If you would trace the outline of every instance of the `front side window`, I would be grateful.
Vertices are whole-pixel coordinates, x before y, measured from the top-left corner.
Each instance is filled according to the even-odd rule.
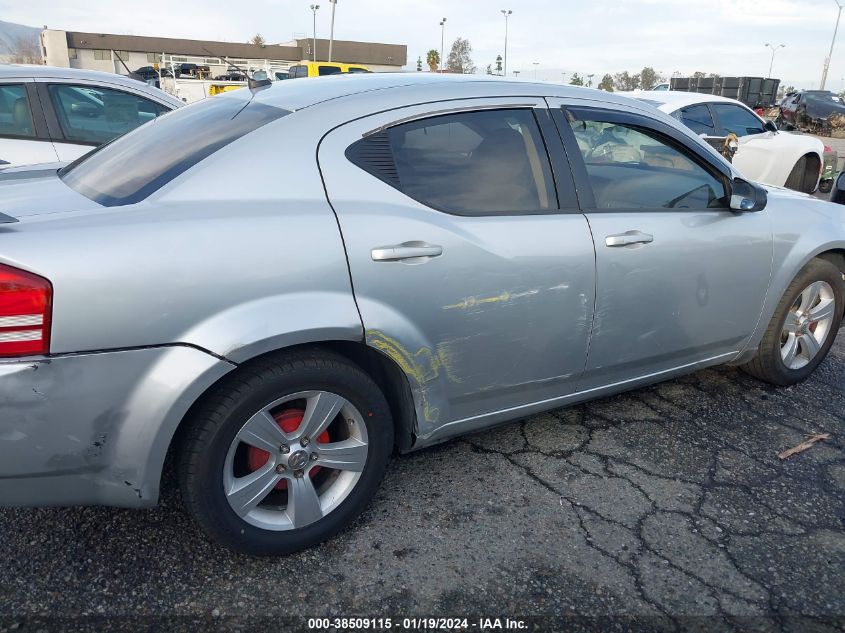
[[[150,125],[134,130],[72,163],[60,171],[61,179],[71,188],[104,206],[117,206],[135,203],[142,200],[207,157],[234,141],[264,125],[290,113],[285,110],[254,101],[246,103],[240,99],[216,97],[203,100],[154,120]]]
[[[83,143],[102,144],[143,124],[154,119],[160,114],[168,112],[169,108],[139,96],[127,92],[94,86],[59,84],[51,84],[48,89],[65,140]]]
[[[751,112],[740,106],[726,103],[716,103],[711,105],[722,129],[727,133],[733,133],[740,137],[756,134],[760,134],[765,132],[764,123],[755,115]]]
[[[705,104],[696,104],[682,109],[676,112],[675,116],[690,129],[697,134],[703,134],[709,136],[715,136],[715,125],[709,109]]]
[[[0,84],[0,136],[15,137],[35,137],[35,132],[32,115],[26,89],[23,84]]]
[[[496,213],[538,212],[558,208],[546,150],[533,112],[529,109],[487,110],[443,115],[396,125],[362,140],[351,147],[347,155],[353,162],[402,191],[406,195],[434,209],[462,215],[482,215]]]
[[[726,192],[723,182],[681,150],[655,132],[636,126],[577,119],[571,113],[567,113],[587,170],[590,183],[594,193],[596,208],[603,209],[707,209],[724,207]]]
[[[342,71],[341,67],[333,66],[320,65],[318,68],[318,72],[319,76],[324,76],[329,75],[340,74]]]

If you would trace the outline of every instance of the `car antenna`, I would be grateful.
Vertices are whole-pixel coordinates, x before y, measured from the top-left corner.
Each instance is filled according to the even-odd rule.
[[[234,67],[246,77],[249,90],[253,90],[271,85],[272,82],[268,79],[255,79],[249,76],[249,74],[231,61],[227,57],[220,55],[216,55],[206,48],[202,48],[210,55],[225,60],[227,64]]]

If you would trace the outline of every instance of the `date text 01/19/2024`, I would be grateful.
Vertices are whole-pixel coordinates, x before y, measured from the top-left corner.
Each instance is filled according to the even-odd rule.
[[[370,618],[308,618],[308,629],[319,630],[335,629],[346,630],[443,630],[521,630],[527,628],[526,622],[520,619],[502,618],[488,618],[484,617],[473,620],[466,618],[425,618],[421,617],[397,618]]]

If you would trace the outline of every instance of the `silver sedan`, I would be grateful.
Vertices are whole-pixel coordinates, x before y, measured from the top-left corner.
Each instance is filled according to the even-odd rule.
[[[374,496],[391,453],[416,450],[474,430],[721,364],[737,364],[764,381],[785,386],[803,380],[823,361],[840,326],[845,305],[845,212],[842,207],[779,188],[749,183],[703,141],[672,117],[625,97],[574,87],[422,73],[331,77],[230,92],[169,113],[58,171],[11,171],[0,180],[0,504],[93,504],[144,507],[157,503],[165,457],[173,456],[185,504],[208,534],[235,550],[260,555],[284,554],[325,540],[349,524]]]

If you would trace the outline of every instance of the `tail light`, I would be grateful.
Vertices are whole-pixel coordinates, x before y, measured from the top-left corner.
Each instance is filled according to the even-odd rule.
[[[49,350],[52,306],[52,285],[48,280],[34,274],[0,264],[0,357],[6,357],[47,354]]]

